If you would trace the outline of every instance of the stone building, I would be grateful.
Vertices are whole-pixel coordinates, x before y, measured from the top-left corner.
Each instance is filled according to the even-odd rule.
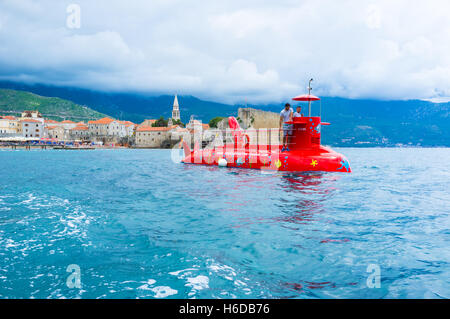
[[[120,121],[105,117],[101,119],[94,121],[89,121],[88,124],[89,133],[90,133],[93,139],[100,138],[115,138],[113,137],[121,138],[127,136],[127,132],[125,124]]]
[[[64,141],[68,140],[68,133],[66,129],[62,126],[47,126],[46,129],[48,138],[61,140]]]
[[[140,126],[152,126],[152,123],[153,125],[156,121],[156,119],[145,119],[147,120],[143,120],[145,121],[141,123]]]
[[[180,106],[178,104],[178,98],[176,94],[175,93],[175,98],[173,99],[172,114],[172,119],[176,121],[180,120]]]
[[[179,105],[177,97],[177,95],[175,95],[173,105],[172,111],[172,115],[170,119],[169,117],[168,124],[168,126],[172,126],[174,122],[175,121],[179,121],[180,119],[180,114]]]
[[[130,121],[121,121],[119,122],[126,126],[125,127],[126,136],[129,137],[133,137],[135,133],[135,130],[137,125]]]
[[[26,118],[41,119],[43,120],[42,114],[38,111],[37,110],[33,111],[26,110],[21,113],[21,118]]]
[[[21,134],[21,124],[19,120],[16,117],[12,116],[4,116],[0,117],[0,134],[7,135],[17,135]]]
[[[53,120],[49,119],[45,119],[44,122],[44,124],[46,127],[51,126],[62,126],[60,127],[64,126],[60,122]]]
[[[77,126],[77,123],[74,122],[69,120],[65,120],[61,122],[60,121],[59,125],[64,127],[65,129],[69,130]]]
[[[194,129],[201,130],[206,130],[210,129],[209,124],[202,123],[201,121],[195,119],[194,116],[191,116],[189,123],[185,127],[189,130],[196,130]]]
[[[189,141],[190,141],[191,135],[191,133],[187,128],[177,127],[175,129],[171,130],[171,134],[170,137],[173,145],[182,140]]]
[[[28,138],[34,138],[39,139],[43,137],[44,137],[44,126],[43,121],[40,121],[34,118],[21,118],[20,121],[21,126],[22,136]]]
[[[69,136],[71,140],[78,140],[85,141],[89,141],[91,136],[90,137],[89,129],[87,125],[78,123],[77,126],[69,130]]]
[[[174,102],[173,101],[172,118],[174,120],[180,120],[180,114],[179,105],[177,97],[177,95],[175,95]]]
[[[197,141],[199,142],[204,140],[205,132],[206,131],[210,129],[209,124],[205,124],[198,120],[194,119],[194,116],[192,115],[189,122],[186,126],[191,135],[191,142],[194,143]]]
[[[168,127],[155,127],[139,125],[136,130],[135,145],[138,147],[161,148],[166,147],[171,145],[171,130],[176,129],[176,126]]]

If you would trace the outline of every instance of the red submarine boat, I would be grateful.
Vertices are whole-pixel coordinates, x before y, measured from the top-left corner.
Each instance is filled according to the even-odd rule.
[[[201,150],[197,142],[192,151],[187,143],[183,140],[184,156],[183,163],[230,167],[276,171],[300,172],[311,171],[340,172],[350,173],[351,169],[349,163],[345,157],[329,148],[321,145],[321,126],[331,124],[321,121],[321,116],[311,116],[311,101],[321,100],[312,94],[305,94],[292,98],[296,101],[309,101],[309,116],[293,118],[292,122],[285,122],[293,125],[293,130],[287,151],[282,151],[282,145],[269,145],[265,143],[258,143],[258,132],[254,135],[255,130],[242,130],[234,117],[229,117],[228,121],[234,143],[225,143],[224,145],[209,147]]]

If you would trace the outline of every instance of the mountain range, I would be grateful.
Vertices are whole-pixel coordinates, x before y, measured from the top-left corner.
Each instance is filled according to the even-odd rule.
[[[450,146],[450,103],[435,103],[419,100],[392,101],[350,99],[334,97],[323,97],[320,101],[312,103],[313,116],[321,114],[323,121],[331,122],[331,126],[323,127],[322,140],[324,144],[335,146],[384,146],[407,145],[430,146]],[[31,92],[46,97],[53,97],[64,99],[100,114],[105,114],[123,120],[128,120],[139,123],[148,118],[170,117],[174,95],[163,95],[155,96],[132,93],[115,93],[67,87],[60,87],[38,84],[34,85],[19,83],[0,81],[0,88]],[[276,103],[261,105],[232,105],[198,99],[193,96],[184,95],[178,97],[182,122],[186,123],[192,115],[206,123],[215,116],[236,116],[238,107],[251,107],[268,111],[279,112],[282,108],[284,103]],[[307,104],[302,102],[303,113],[307,113]],[[2,110],[2,103],[0,94],[0,113]]]
[[[22,111],[29,110],[37,110],[47,118],[60,121],[67,120],[71,120],[76,122],[81,121],[87,121],[101,118],[106,116],[106,115],[91,109],[87,106],[79,105],[71,101],[55,97],[45,97],[30,92],[24,91],[0,88],[0,114],[7,115],[20,116]]]

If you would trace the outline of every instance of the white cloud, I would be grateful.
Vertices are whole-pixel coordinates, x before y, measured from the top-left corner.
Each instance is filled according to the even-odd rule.
[[[309,78],[314,77],[314,94],[359,98],[403,99],[414,98],[434,99],[450,95],[450,4],[447,0],[417,1],[397,0],[364,1],[356,0],[337,1],[329,0],[307,1],[194,1],[168,0],[100,1],[77,0],[81,10],[81,29],[66,28],[66,8],[72,1],[3,0],[0,4],[0,78],[70,85],[107,90],[130,90],[152,93],[181,93],[228,102],[265,102],[280,101],[304,92]]]

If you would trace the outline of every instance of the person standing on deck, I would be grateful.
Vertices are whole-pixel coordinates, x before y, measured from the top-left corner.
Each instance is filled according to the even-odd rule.
[[[285,107],[280,113],[280,130],[283,129],[283,144],[281,152],[288,151],[290,151],[288,147],[288,144],[290,140],[290,136],[292,135],[293,125],[294,124],[289,124],[285,123],[288,122],[292,121],[293,117],[293,111],[289,103],[285,103]]]
[[[303,117],[304,116],[301,112],[301,106],[297,106],[296,111],[293,115],[293,118],[299,117]]]

